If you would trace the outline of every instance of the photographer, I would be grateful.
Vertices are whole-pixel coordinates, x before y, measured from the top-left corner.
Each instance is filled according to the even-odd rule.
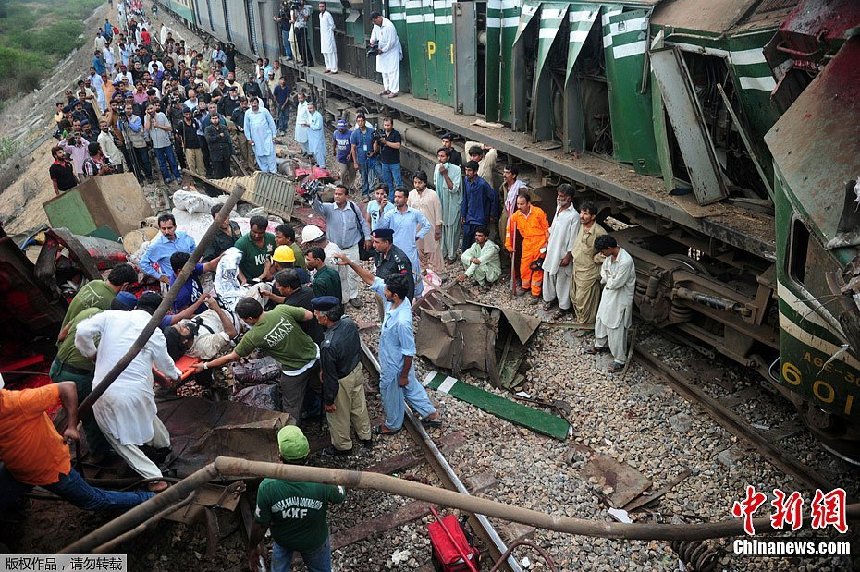
[[[389,202],[394,202],[394,190],[402,185],[400,170],[400,150],[402,138],[400,133],[393,128],[393,119],[387,116],[383,122],[383,130],[376,130],[373,135],[374,141],[374,148],[379,154],[382,177],[389,189]]]
[[[399,64],[402,57],[402,51],[397,32],[393,24],[389,19],[384,17],[378,12],[372,12],[370,18],[374,25],[370,41],[371,50],[368,51],[368,55],[376,54],[376,71],[382,74],[384,91],[379,94],[391,98],[397,97],[399,90]],[[395,187],[389,186],[390,190]]]
[[[290,45],[291,11],[288,0],[284,0],[279,9],[278,15],[273,18],[278,23],[281,34],[284,51],[287,60],[292,62],[293,56],[292,49]]]
[[[137,174],[139,181],[142,181],[144,175],[149,183],[154,183],[151,163],[149,157],[148,148],[142,119],[138,116],[134,115],[133,111],[132,104],[126,103],[118,122],[119,128],[125,138],[126,144],[131,143],[133,155],[133,162],[137,163]]]
[[[84,161],[83,167],[84,175],[87,177],[102,176],[116,173],[103,153],[99,142],[91,142],[88,146],[88,150],[90,157]]]
[[[305,4],[303,0],[294,0],[292,7],[294,17],[293,21],[294,31],[299,52],[302,61],[298,63],[311,67],[315,66],[313,54],[308,41],[307,28],[312,12],[311,7]]]
[[[108,120],[103,118],[100,123],[100,132],[97,139],[102,151],[107,158],[115,173],[122,173],[127,167],[125,162],[125,158],[115,143],[114,138],[109,129],[109,124]]]
[[[172,126],[165,114],[159,111],[160,105],[156,103],[147,106],[144,128],[149,134],[152,142],[155,155],[166,186],[174,182],[178,185],[181,181],[181,175],[171,139],[172,135]]]
[[[63,146],[64,151],[70,158],[74,168],[75,175],[79,177],[83,174],[83,164],[88,156],[88,149],[89,141],[81,136],[80,125],[76,120],[73,134],[66,140]]]

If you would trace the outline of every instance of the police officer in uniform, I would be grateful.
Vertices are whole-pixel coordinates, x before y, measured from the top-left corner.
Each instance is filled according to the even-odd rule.
[[[328,296],[314,298],[311,302],[316,319],[326,330],[320,347],[323,387],[323,402],[332,443],[324,452],[328,454],[342,456],[352,454],[351,428],[355,430],[359,440],[366,448],[372,446],[371,427],[365,396],[360,358],[361,346],[358,327],[353,320],[343,314],[343,306],[337,298]]]
[[[376,276],[383,279],[393,274],[400,274],[408,277],[409,288],[407,296],[410,300],[414,300],[414,280],[411,263],[405,252],[393,244],[394,230],[387,228],[378,228],[371,233],[373,245],[376,252],[374,259]]]

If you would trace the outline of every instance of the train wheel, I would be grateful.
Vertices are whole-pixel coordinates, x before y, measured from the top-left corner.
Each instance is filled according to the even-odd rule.
[[[832,454],[854,465],[860,466],[860,436],[856,435],[857,431],[845,426],[845,422],[840,418],[821,409],[808,402],[794,403],[802,420],[820,442],[823,448]]]
[[[665,258],[679,264],[683,267],[693,272],[707,276],[711,275],[704,265],[688,256],[680,254],[667,254]]]

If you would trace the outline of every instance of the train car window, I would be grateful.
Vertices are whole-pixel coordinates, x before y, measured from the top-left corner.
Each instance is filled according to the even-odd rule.
[[[836,316],[840,313],[839,306],[826,283],[826,273],[839,270],[839,266],[837,262],[810,233],[806,226],[801,220],[795,219],[792,223],[792,228],[790,252],[788,259],[788,271],[793,280],[803,286],[810,296]]]
[[[805,225],[800,220],[794,219],[792,225],[791,242],[790,253],[788,263],[788,270],[791,277],[797,282],[801,284],[805,282],[807,251],[810,237],[809,232]]]

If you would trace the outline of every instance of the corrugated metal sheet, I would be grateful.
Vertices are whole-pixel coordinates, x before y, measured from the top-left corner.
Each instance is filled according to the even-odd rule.
[[[227,193],[231,193],[236,184],[244,185],[245,191],[242,196],[243,200],[266,209],[268,213],[276,215],[287,221],[291,217],[295,198],[296,182],[284,176],[270,173],[257,172],[252,175],[240,177],[229,177],[221,179],[207,179],[195,177],[203,182]]]

